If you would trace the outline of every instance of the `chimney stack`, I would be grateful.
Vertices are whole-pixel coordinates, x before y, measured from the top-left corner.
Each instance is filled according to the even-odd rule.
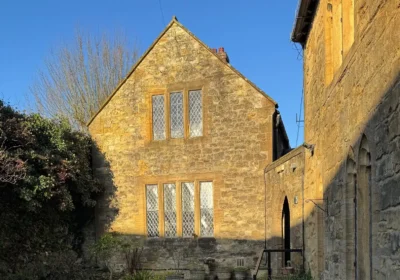
[[[229,63],[229,58],[223,47],[220,47],[218,50],[217,56],[222,60],[227,63]]]

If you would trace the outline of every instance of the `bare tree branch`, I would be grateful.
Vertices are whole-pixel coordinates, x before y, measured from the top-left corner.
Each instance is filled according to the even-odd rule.
[[[125,76],[136,61],[138,56],[138,48],[136,44],[131,48],[128,47],[127,41],[125,36],[118,35],[110,37],[105,34],[98,38],[84,34],[78,31],[75,36],[74,44],[63,47],[52,53],[45,62],[44,70],[39,71],[37,80],[30,88],[35,100],[35,107],[41,113],[51,117],[61,116],[69,120],[72,125],[81,130],[86,130],[86,123],[94,113],[95,114],[101,105]]]

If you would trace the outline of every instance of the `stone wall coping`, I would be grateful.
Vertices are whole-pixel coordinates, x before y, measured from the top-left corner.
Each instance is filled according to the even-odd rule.
[[[294,157],[305,152],[304,151],[305,147],[302,145],[292,150],[288,153],[281,157],[265,167],[264,172],[264,174],[275,168],[280,165],[288,161]]]

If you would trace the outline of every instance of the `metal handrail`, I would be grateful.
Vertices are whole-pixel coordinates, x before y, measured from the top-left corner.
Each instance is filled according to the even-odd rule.
[[[257,273],[258,273],[261,262],[262,259],[265,253],[267,253],[267,258],[268,280],[272,280],[272,276],[271,259],[271,253],[283,253],[287,252],[294,253],[300,253],[303,257],[303,250],[301,249],[263,249],[261,253],[257,262],[256,267],[252,274],[253,278],[253,280],[256,280]]]

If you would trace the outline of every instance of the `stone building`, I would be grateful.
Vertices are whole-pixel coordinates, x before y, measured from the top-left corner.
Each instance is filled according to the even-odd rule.
[[[316,279],[400,279],[400,70],[400,1],[394,0],[301,0],[291,40],[303,45],[304,65],[305,142],[314,149],[304,151],[304,209],[305,263]],[[315,202],[318,207],[306,201]]]
[[[276,102],[268,96],[229,64],[229,59],[224,49],[211,49],[198,39],[174,18],[134,67],[126,78],[88,123],[89,130],[97,146],[93,161],[96,174],[107,188],[106,195],[98,202],[97,233],[111,231],[135,238],[144,237],[143,265],[147,268],[168,269],[176,268],[177,253],[182,258],[180,268],[186,268],[190,265],[202,266],[201,259],[213,257],[218,265],[227,267],[244,266],[253,267],[259,253],[264,248],[265,230],[265,192],[263,171],[266,166],[290,150],[286,133],[278,111]]]
[[[224,49],[210,49],[174,19],[167,27],[89,123],[89,129],[97,145],[93,162],[97,174],[108,190],[98,207],[97,232],[114,231],[132,237],[143,237],[145,244],[144,265],[150,268],[174,268],[175,253],[187,247],[182,268],[194,262],[201,266],[200,259],[213,258],[221,266],[255,266],[261,249],[302,249],[304,253],[276,253],[271,256],[274,275],[290,263],[297,268],[305,267],[317,279],[400,279],[400,124],[400,0],[300,0],[291,40],[302,45],[304,57],[304,104],[305,143],[292,151],[275,102],[232,67]]]

